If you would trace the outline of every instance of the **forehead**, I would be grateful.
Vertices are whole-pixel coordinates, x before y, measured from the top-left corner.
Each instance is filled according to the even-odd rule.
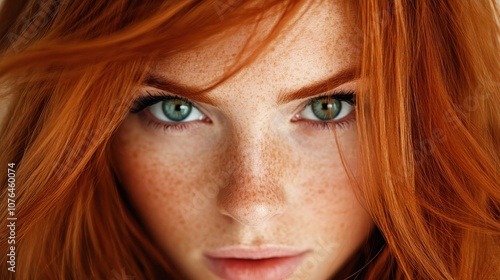
[[[298,13],[279,36],[271,42],[269,46],[263,54],[226,83],[236,82],[243,85],[249,83],[268,91],[271,87],[278,90],[295,89],[310,83],[327,78],[339,71],[355,67],[359,61],[361,43],[359,29],[354,22],[354,10],[348,1],[323,1],[305,7]],[[210,43],[198,49],[187,51],[159,61],[152,67],[152,72],[156,75],[162,76],[177,83],[200,88],[207,86],[224,76],[230,68],[236,62],[236,58],[248,56],[249,51],[241,53],[242,48],[249,38],[251,43],[261,43],[261,39],[272,27],[277,19],[277,15],[270,15],[260,21],[255,30],[253,26],[244,26],[238,27],[236,32],[221,34],[211,39]]]

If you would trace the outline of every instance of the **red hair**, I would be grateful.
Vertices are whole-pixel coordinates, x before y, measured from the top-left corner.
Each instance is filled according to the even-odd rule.
[[[111,138],[128,111],[137,87],[142,81],[153,59],[204,46],[217,34],[259,20],[268,11],[280,11],[280,18],[264,43],[287,31],[285,25],[297,14],[304,1],[122,1],[7,1],[0,14],[1,51],[0,78],[10,100],[7,114],[0,128],[2,135],[0,163],[16,162],[16,273],[11,273],[4,267],[0,272],[1,279],[89,279],[123,278],[130,274],[140,279],[151,279],[169,273],[169,265],[156,248],[130,209],[126,198],[117,184],[108,152]],[[500,44],[499,10],[494,0],[463,1],[459,3],[448,1],[359,0],[350,12],[358,22],[363,41],[363,52],[360,75],[365,84],[357,93],[357,124],[363,179],[359,186],[359,194],[377,226],[368,243],[335,277],[355,275],[367,279],[491,279],[500,273],[500,147]],[[237,65],[227,76],[239,70],[265,50],[266,43],[253,48],[253,54]],[[5,266],[8,260],[8,227],[0,240],[1,262]],[[0,179],[7,181],[7,168],[0,168]],[[9,214],[4,209],[0,213],[1,220],[6,221]],[[8,192],[4,188],[1,200],[7,201]],[[383,245],[379,255],[369,253],[378,249]]]

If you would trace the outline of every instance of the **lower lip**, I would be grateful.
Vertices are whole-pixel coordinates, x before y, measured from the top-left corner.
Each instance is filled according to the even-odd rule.
[[[252,279],[269,280],[280,280],[286,278],[294,272],[305,256],[305,253],[299,255],[255,260],[247,259],[223,258],[217,258],[207,257],[208,265],[213,272],[220,277],[227,280],[248,280]]]

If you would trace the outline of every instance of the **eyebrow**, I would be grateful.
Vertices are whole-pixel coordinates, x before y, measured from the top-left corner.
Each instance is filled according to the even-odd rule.
[[[194,87],[190,87],[186,85],[177,83],[173,81],[164,78],[155,74],[149,73],[145,78],[142,85],[153,87],[167,92],[173,94],[181,96],[186,98],[195,100],[212,105],[215,103],[210,98],[202,94],[205,90],[198,88]]]
[[[295,91],[288,93],[281,92],[278,97],[278,104],[281,104],[289,102],[293,100],[306,98],[312,96],[330,91],[348,82],[355,80],[359,77],[357,68],[353,67],[345,69],[338,72],[326,79],[301,88]]]
[[[277,99],[279,104],[283,104],[297,99],[301,99],[330,91],[341,85],[358,78],[357,73],[358,73],[357,68],[351,67],[338,72],[328,78],[306,86],[292,92],[280,92]],[[201,94],[207,91],[206,90],[177,83],[160,76],[150,73],[145,78],[142,85],[153,87],[185,98],[194,100],[212,105],[216,104],[212,99],[205,94]]]

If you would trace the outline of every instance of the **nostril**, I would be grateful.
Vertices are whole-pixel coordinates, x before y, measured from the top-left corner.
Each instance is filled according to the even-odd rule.
[[[250,226],[256,226],[268,220],[279,213],[276,208],[272,209],[271,207],[264,205],[253,205],[249,207],[239,207],[233,210],[231,213],[227,212],[225,214],[235,220],[242,224]]]

